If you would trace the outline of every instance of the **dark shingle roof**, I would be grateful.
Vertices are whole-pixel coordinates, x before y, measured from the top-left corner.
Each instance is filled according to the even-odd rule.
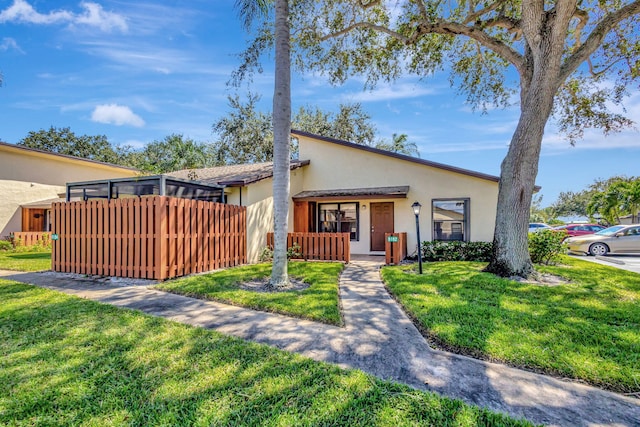
[[[273,176],[273,162],[221,166],[209,168],[195,169],[188,169],[167,173],[166,175],[184,179],[194,179],[205,184],[215,185],[236,186],[245,186]],[[309,164],[310,160],[291,160],[290,170],[293,170]]]
[[[319,190],[303,191],[293,196],[293,198],[298,200],[302,199],[325,198],[348,198],[352,197],[365,198],[369,197],[374,198],[378,198],[382,197],[389,198],[405,198],[409,190],[410,186],[394,186],[390,187],[375,187],[365,188],[343,189]]]

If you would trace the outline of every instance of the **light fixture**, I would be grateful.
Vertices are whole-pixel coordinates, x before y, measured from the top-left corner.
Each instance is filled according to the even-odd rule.
[[[411,206],[413,210],[414,214],[414,215],[418,216],[420,213],[421,208],[421,204],[417,201],[415,201]]]
[[[419,274],[423,273],[422,263],[421,242],[420,235],[419,220],[419,216],[421,208],[421,204],[416,200],[411,206],[413,210],[416,220],[417,247],[418,248],[417,252],[419,268]]]

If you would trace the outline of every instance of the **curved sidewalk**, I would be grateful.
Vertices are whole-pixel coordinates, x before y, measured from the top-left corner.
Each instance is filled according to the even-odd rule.
[[[218,331],[302,354],[311,358],[365,371],[381,378],[402,382],[417,388],[430,390],[477,405],[542,424],[568,426],[640,426],[640,400],[635,399],[583,385],[432,349],[393,299],[389,296],[380,279],[378,263],[367,261],[352,261],[344,271],[340,280],[340,294],[345,327],[341,328],[298,319],[160,292],[141,286],[126,287],[96,282],[90,279],[73,279],[52,273],[20,273],[0,272],[0,276],[123,307],[134,309],[173,320]]]

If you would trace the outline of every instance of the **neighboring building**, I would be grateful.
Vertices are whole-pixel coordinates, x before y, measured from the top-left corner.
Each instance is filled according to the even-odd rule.
[[[624,216],[620,218],[620,224],[623,225],[640,224],[640,212],[637,216],[631,215]]]
[[[409,253],[415,253],[417,246],[414,214],[411,205],[416,200],[423,206],[420,217],[421,239],[429,240],[492,241],[496,211],[499,177],[489,175],[369,147],[298,131],[291,132],[299,140],[299,160],[291,161],[291,198],[289,229],[296,232],[349,232],[351,236],[351,252],[355,254],[384,254],[385,232],[407,232]],[[186,179],[191,177],[204,183],[226,186],[227,202],[247,206],[248,261],[255,262],[266,243],[266,233],[273,230],[272,163],[263,163],[172,172],[168,175]]]
[[[0,142],[0,238],[7,237],[11,232],[26,231],[48,231],[50,227],[50,204],[55,201],[64,201],[65,185],[70,182],[115,178],[131,177],[139,175],[138,171],[133,169],[71,156],[57,154]]]

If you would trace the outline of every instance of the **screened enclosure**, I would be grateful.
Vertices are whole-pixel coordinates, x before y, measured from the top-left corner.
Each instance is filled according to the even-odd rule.
[[[203,201],[225,203],[224,196],[224,188],[220,186],[207,185],[192,181],[188,181],[161,175],[132,178],[128,178],[68,183],[66,189],[66,201],[79,200],[85,201],[99,199],[114,199],[153,196],[166,196]]]

